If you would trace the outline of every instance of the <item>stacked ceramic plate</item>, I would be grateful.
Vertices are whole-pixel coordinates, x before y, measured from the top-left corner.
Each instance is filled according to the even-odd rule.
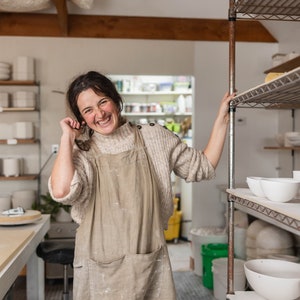
[[[22,108],[29,107],[35,107],[36,103],[36,99],[35,92],[31,91],[17,91],[13,93],[12,98],[12,106],[15,107],[24,107]]]
[[[13,63],[13,79],[16,80],[34,80],[35,78],[34,65],[34,58],[25,56],[20,56],[16,58]]]
[[[11,65],[8,63],[4,62],[0,62],[0,80],[9,80],[11,77]]]
[[[246,236],[246,259],[248,260],[257,258],[257,254],[256,243],[257,234],[265,227],[269,225],[268,223],[262,220],[256,220],[252,222],[247,229]]]
[[[293,146],[295,147],[300,146],[300,132],[287,132],[285,133],[284,144],[286,147]]]
[[[295,253],[294,243],[293,236],[290,232],[284,230],[273,225],[268,225],[259,232],[256,237],[256,250],[257,258],[268,258],[272,255],[294,255]]]

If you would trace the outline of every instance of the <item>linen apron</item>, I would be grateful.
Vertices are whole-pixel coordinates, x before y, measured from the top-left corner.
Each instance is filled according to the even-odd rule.
[[[99,153],[99,149],[91,147],[92,161],[96,170],[95,192],[88,206],[85,217],[77,230],[74,265],[73,300],[128,300],[159,299],[172,300],[176,299],[171,267],[161,221],[159,197],[158,190],[152,166],[146,152],[142,138],[137,128],[133,127],[135,134],[135,149],[117,154],[107,154]]]

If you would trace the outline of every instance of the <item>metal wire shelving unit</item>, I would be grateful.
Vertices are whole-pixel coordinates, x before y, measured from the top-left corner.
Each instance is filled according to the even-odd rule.
[[[266,207],[264,203],[255,203],[252,198],[247,198],[243,193],[237,194],[235,188],[235,165],[234,161],[235,153],[235,112],[239,107],[258,108],[283,108],[284,106],[292,109],[300,107],[300,66],[271,81],[260,85],[244,92],[234,97],[230,104],[229,115],[230,115],[229,132],[229,155],[228,160],[229,164],[228,173],[228,246],[227,295],[234,295],[234,209],[237,208],[262,219],[300,235],[300,216],[291,216],[278,210],[276,207]],[[259,20],[300,21],[300,0],[229,0],[229,10],[228,14],[229,26],[229,90],[232,94],[235,90],[235,40],[237,19],[249,18]]]
[[[236,13],[238,18],[249,18],[263,20],[271,20],[292,21],[296,21],[300,20],[300,0],[239,0],[235,2],[233,8]]]

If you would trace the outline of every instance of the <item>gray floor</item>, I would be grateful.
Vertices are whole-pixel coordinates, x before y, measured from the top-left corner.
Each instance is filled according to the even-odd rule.
[[[179,240],[179,242],[175,244],[173,243],[168,243],[168,249],[174,278],[177,297],[177,300],[215,300],[212,291],[203,286],[202,282],[202,278],[194,273],[191,269],[191,265],[190,258],[192,253],[191,246],[191,242],[186,242]]]
[[[192,243],[179,240],[178,243],[176,243],[168,242],[168,248],[172,269],[174,271],[190,271],[190,266],[191,248],[191,244]]]

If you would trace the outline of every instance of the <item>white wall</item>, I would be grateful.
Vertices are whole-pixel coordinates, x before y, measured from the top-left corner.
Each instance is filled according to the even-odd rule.
[[[41,81],[41,85],[42,149],[43,154],[42,162],[45,162],[50,153],[50,145],[59,142],[60,134],[59,120],[65,115],[64,95],[53,93],[53,90],[65,91],[69,82],[74,76],[92,69],[100,71],[107,74],[124,74],[169,75],[192,74],[194,67],[194,42],[188,42],[133,40],[95,39],[38,38],[0,37],[1,49],[1,61],[12,62],[14,58],[20,55],[27,55],[36,58],[36,66],[37,80]],[[42,192],[46,189],[46,181],[51,165],[43,171]]]
[[[200,42],[196,43],[195,58],[196,98],[194,123],[195,133],[195,145],[202,148],[208,139],[221,97],[229,89],[228,76],[228,43],[217,43]],[[237,109],[236,116],[246,118],[246,125],[236,126],[236,183],[245,183],[246,176],[276,176],[277,153],[263,150],[265,143],[277,133],[277,112],[270,112],[265,110],[251,109]],[[193,227],[210,226],[224,226],[224,207],[220,202],[220,192],[217,186],[228,184],[228,156],[227,151],[228,145],[226,145],[221,160],[217,169],[217,175],[215,179],[209,182],[203,182],[199,184],[194,184],[193,195]],[[238,43],[236,47],[236,87],[239,92],[264,82],[263,70],[268,69],[271,63],[271,53],[276,52],[277,44]]]
[[[49,38],[48,38],[1,37],[1,61],[12,62],[17,55],[28,55],[36,58],[37,79],[41,82],[42,150],[42,162],[45,162],[50,153],[50,144],[59,143],[60,135],[59,120],[65,115],[64,96],[51,91],[55,90],[65,91],[68,84],[73,76],[91,69],[98,70],[108,74],[176,75],[183,74],[194,75],[196,85],[195,96],[194,127],[195,145],[200,148],[204,147],[208,139],[221,97],[228,88],[228,43],[222,43],[164,41],[134,40]],[[243,110],[237,113],[246,118],[246,125],[237,129],[237,181],[244,181],[247,175],[274,175],[274,169],[277,163],[277,155],[263,150],[264,140],[275,135],[277,128],[277,113],[262,111]],[[224,207],[219,201],[218,184],[227,184],[227,145],[217,171],[217,177],[213,181],[194,184],[193,219],[194,226],[220,225],[224,223],[223,213]],[[237,45],[237,88],[241,90],[263,82],[263,70],[269,67],[271,55],[277,51],[277,44],[254,44],[245,43]],[[47,190],[46,182],[50,171],[53,159],[44,170],[42,180],[42,193]]]

